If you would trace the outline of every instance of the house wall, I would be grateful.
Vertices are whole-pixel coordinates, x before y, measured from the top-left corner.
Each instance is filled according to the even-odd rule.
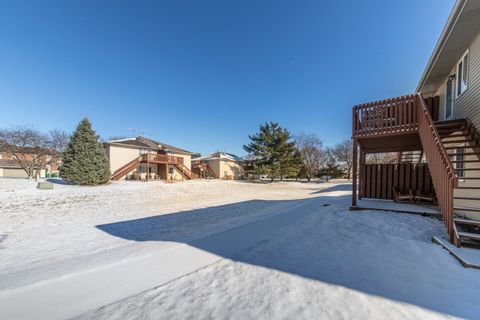
[[[213,159],[215,160],[208,160],[208,165],[212,170],[215,174],[217,178],[221,179],[220,161],[221,160],[215,159],[217,160]]]
[[[0,177],[23,177],[27,179],[28,175],[24,169],[18,165],[14,167],[7,167],[1,168]],[[47,172],[51,174],[52,173],[59,173],[58,161],[51,156],[47,155],[43,160],[50,163],[45,166],[45,169],[40,170],[39,175],[41,178],[45,178]],[[10,157],[7,153],[0,153],[0,159],[9,160],[14,160],[14,158]],[[34,156],[30,154],[26,154],[25,157],[27,159],[33,159]]]
[[[112,173],[129,162],[140,156],[141,148],[136,147],[112,145],[108,145],[106,151],[109,161],[110,165],[110,169]],[[168,178],[175,180],[183,180],[185,179],[179,170],[173,165],[168,165]],[[169,152],[168,155],[178,157],[182,157],[184,161],[184,165],[189,169],[191,169],[191,155]],[[141,178],[144,179],[146,176],[146,164],[141,164],[141,169],[139,168]],[[151,177],[153,178],[157,173],[157,167],[155,163],[150,166],[151,170]],[[142,149],[146,152],[155,154],[157,152],[153,150],[148,150]],[[170,167],[173,171],[173,174],[170,174]],[[121,178],[125,179],[126,177]]]
[[[465,92],[454,100],[453,115],[454,119],[469,118],[476,127],[480,129],[480,32],[471,44],[469,48],[468,75],[468,86]],[[446,90],[447,76],[442,83],[442,84],[437,90],[436,95],[440,95],[440,106],[442,119],[444,119],[445,110]],[[449,76],[456,73],[456,64],[449,74]]]
[[[243,168],[241,164],[237,162],[225,160],[219,161],[220,163],[220,177],[221,179],[225,179],[229,178],[238,179],[242,177],[243,175]]]
[[[23,178],[27,178],[28,176],[25,170],[21,169],[13,168],[3,168],[1,177],[6,177]],[[44,177],[44,174],[40,174],[41,177]]]
[[[480,32],[469,47],[468,76],[468,88],[459,97],[454,98],[453,115],[453,119],[459,119],[466,118],[470,119],[477,129],[480,130]],[[440,112],[441,120],[445,120],[446,90],[448,75],[442,83],[435,94],[440,96]],[[480,201],[454,199],[454,206],[459,207],[480,207]],[[459,189],[455,189],[455,196],[466,197],[478,197],[478,190]],[[480,187],[480,180],[464,180],[459,178],[459,187]],[[458,211],[457,214],[473,219],[480,219],[480,213]],[[480,171],[466,171],[466,177],[480,177]],[[464,168],[480,168],[480,163],[467,163]],[[479,160],[475,154],[469,156],[465,156],[465,160]],[[450,72],[448,76],[456,74],[456,64]],[[466,152],[472,152],[472,149],[467,149]]]
[[[135,147],[122,146],[112,145],[107,145],[107,155],[109,160],[111,173],[115,172],[118,169],[134,159],[140,156],[140,149]]]

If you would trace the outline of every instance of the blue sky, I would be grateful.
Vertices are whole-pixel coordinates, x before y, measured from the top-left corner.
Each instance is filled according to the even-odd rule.
[[[42,130],[60,128],[71,131],[84,115],[90,119],[98,133],[104,137],[131,135],[128,127],[145,131],[147,137],[205,154],[219,149],[243,155],[242,145],[248,142],[248,134],[255,133],[261,122],[276,121],[294,133],[316,133],[328,146],[351,136],[351,105],[413,92],[453,6],[454,0],[350,1],[261,1],[255,0],[179,1],[37,1],[5,0],[0,3],[0,128],[20,124],[31,124]]]

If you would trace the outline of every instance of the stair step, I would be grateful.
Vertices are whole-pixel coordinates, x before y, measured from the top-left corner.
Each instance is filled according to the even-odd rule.
[[[445,144],[460,143],[464,143],[475,142],[478,140],[471,138],[473,139],[457,140],[450,140],[446,141],[442,139],[442,143]]]
[[[462,160],[464,161],[460,160],[453,160],[455,161],[451,161],[451,163],[479,163],[480,161],[480,160]]]
[[[454,189],[458,189],[473,190],[480,189],[480,187],[458,187]]]
[[[469,200],[480,201],[480,198],[476,197],[472,197],[458,196],[454,196],[453,199],[462,200]]]
[[[480,226],[480,220],[474,220],[458,218],[456,218],[455,217],[454,222],[458,224],[462,224],[471,225]]]
[[[480,234],[467,232],[458,232],[458,236],[461,238],[466,238],[478,240],[480,241]]]
[[[442,127],[460,125],[464,125],[468,124],[466,120],[465,122],[465,119],[456,119],[454,120],[436,121],[434,123],[435,127]]]
[[[457,146],[449,147],[445,147],[446,150],[461,149],[477,148],[480,147],[479,145],[475,145],[473,146]]]
[[[453,210],[462,211],[463,211],[480,212],[480,208],[468,207],[454,207]]]
[[[468,155],[477,155],[477,153],[473,152],[466,152],[464,153],[446,153],[450,156],[463,155],[467,156]]]
[[[445,135],[446,136],[440,135],[442,139],[443,138],[454,138],[467,137],[471,135],[470,133],[459,133],[461,134],[457,134]]]

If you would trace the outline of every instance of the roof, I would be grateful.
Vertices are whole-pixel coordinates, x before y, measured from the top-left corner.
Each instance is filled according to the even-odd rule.
[[[202,160],[206,161],[211,160],[221,160],[239,162],[244,162],[243,158],[236,156],[236,155],[224,152],[217,152],[212,154],[205,156],[192,159],[192,161],[198,161]]]
[[[0,168],[21,168],[21,167],[15,160],[5,159],[0,159]]]
[[[169,152],[185,154],[193,154],[192,152],[160,142],[144,137],[138,136],[139,137],[129,138],[125,139],[113,140],[106,142],[107,144],[124,145],[136,147],[146,149],[157,150],[161,150]]]
[[[435,93],[435,92],[445,79],[480,31],[480,1],[457,0],[431,56],[422,76],[417,86],[417,92],[422,92],[425,96],[429,96]]]

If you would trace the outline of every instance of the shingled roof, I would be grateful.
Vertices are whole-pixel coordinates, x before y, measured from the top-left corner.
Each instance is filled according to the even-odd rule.
[[[0,168],[21,168],[21,167],[15,160],[5,159],[0,159]]]
[[[176,153],[187,154],[193,154],[192,152],[160,142],[144,137],[138,136],[139,137],[116,140],[112,140],[107,142],[107,144],[124,145],[154,150],[159,150],[168,151]]]
[[[204,160],[204,161],[213,160],[223,160],[239,162],[245,161],[240,157],[236,156],[236,155],[224,152],[218,152],[205,156],[199,157],[191,160],[195,161]]]

